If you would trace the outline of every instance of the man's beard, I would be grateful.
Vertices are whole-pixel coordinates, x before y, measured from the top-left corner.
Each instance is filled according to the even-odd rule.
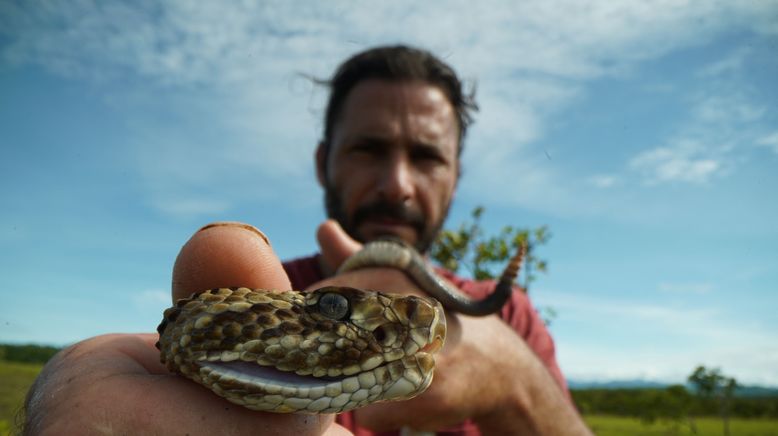
[[[389,218],[400,222],[413,228],[418,236],[414,248],[420,253],[424,254],[429,250],[436,239],[448,214],[451,202],[446,205],[445,209],[438,222],[429,223],[422,211],[413,209],[402,203],[397,204],[378,200],[372,203],[362,206],[356,210],[350,219],[347,215],[339,191],[328,185],[325,188],[325,205],[328,217],[337,221],[349,236],[360,242],[366,243],[365,238],[357,232],[359,225],[370,218]]]

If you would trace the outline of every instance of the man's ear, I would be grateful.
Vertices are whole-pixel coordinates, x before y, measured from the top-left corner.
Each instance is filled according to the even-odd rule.
[[[326,169],[327,161],[327,146],[323,141],[318,144],[316,149],[315,156],[315,161],[317,178],[319,183],[321,187],[325,187],[327,180],[326,181],[327,175]]]

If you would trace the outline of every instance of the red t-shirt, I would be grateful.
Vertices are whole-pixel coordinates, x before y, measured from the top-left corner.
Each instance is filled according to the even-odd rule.
[[[566,382],[557,364],[553,340],[541,318],[533,307],[528,297],[523,291],[513,292],[511,299],[501,310],[500,317],[517,332],[545,365],[550,373],[569,397]],[[283,266],[290,279],[293,289],[303,289],[325,278],[316,255],[285,262]],[[461,278],[446,270],[437,268],[437,273],[451,282],[464,292],[474,299],[480,299],[491,293],[496,285],[496,281],[474,281]],[[398,435],[399,432],[384,432],[378,433],[357,427],[353,412],[346,412],[338,415],[336,421],[351,431],[357,436],[381,436]],[[437,435],[463,435],[474,436],[481,434],[472,421],[468,420],[455,427],[436,432]]]

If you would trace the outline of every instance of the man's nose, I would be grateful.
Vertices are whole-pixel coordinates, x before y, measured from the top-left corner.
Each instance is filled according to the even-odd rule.
[[[394,203],[402,203],[408,201],[413,197],[415,188],[412,169],[406,159],[399,157],[392,157],[387,163],[381,176],[379,183],[379,193],[384,199]]]

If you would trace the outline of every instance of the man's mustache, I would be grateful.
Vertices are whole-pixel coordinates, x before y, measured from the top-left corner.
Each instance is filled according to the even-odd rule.
[[[356,210],[353,216],[353,225],[355,228],[367,220],[372,219],[391,219],[402,223],[411,226],[421,234],[425,227],[426,220],[424,214],[420,211],[407,206],[401,203],[396,204],[381,201],[366,205]]]

